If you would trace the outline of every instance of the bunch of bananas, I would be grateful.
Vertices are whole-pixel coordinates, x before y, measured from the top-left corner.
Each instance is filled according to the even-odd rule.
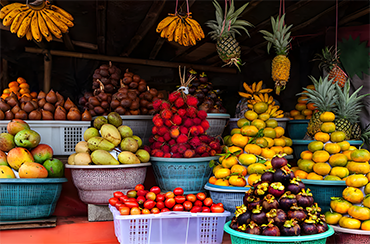
[[[205,37],[204,33],[199,23],[191,17],[191,12],[184,16],[178,13],[173,14],[169,14],[169,16],[163,19],[158,25],[155,32],[160,33],[161,38],[165,38],[169,41],[175,41],[181,45],[186,46],[192,45],[190,46],[196,45],[196,41],[200,41],[201,39]]]
[[[27,40],[31,40],[33,39],[38,42],[41,42],[43,36],[49,43],[52,39],[52,34],[58,39],[62,37],[62,33],[66,33],[69,27],[73,27],[73,18],[71,14],[60,8],[54,5],[52,5],[47,1],[42,1],[42,3],[37,6],[29,4],[14,3],[4,6],[0,11],[0,19],[3,19],[3,26],[10,26],[11,33],[16,33],[19,38],[26,36]]]
[[[273,89],[268,88],[262,89],[263,82],[262,80],[257,83],[258,82],[254,82],[251,86],[252,87],[248,86],[244,81],[243,86],[246,91],[247,92],[239,92],[239,95],[247,99],[248,107],[249,109],[253,109],[253,105],[258,102],[264,102],[268,104],[268,108],[266,112],[267,113],[269,114],[271,118],[283,118],[284,114],[283,110],[279,110],[280,106],[275,104],[274,98],[267,93],[269,93],[273,91]]]

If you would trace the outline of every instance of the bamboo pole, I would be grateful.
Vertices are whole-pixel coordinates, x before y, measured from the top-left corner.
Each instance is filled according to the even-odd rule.
[[[45,53],[44,56],[44,78],[43,91],[47,93],[48,92],[50,91],[51,78],[52,64],[52,58],[50,54],[51,53]]]
[[[225,67],[224,68],[218,67],[214,67],[206,65],[196,64],[181,63],[175,62],[170,62],[154,60],[139,59],[133,58],[123,57],[109,56],[97,54],[91,54],[75,52],[54,50],[50,50],[50,55],[55,56],[73,57],[78,58],[97,60],[105,61],[109,61],[121,63],[125,63],[152,66],[170,68],[178,68],[179,65],[182,66],[190,67],[196,70],[206,71],[210,72],[223,73],[236,74],[237,70],[233,68],[229,68]],[[29,47],[25,47],[25,52],[39,54],[44,53],[44,50],[37,48]]]

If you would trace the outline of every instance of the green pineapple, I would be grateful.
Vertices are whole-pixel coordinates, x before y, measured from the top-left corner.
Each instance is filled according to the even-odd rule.
[[[359,96],[357,95],[362,88],[362,86],[350,95],[350,82],[349,80],[344,84],[343,90],[336,84],[336,88],[338,96],[338,101],[336,102],[336,106],[333,111],[336,116],[334,123],[336,126],[336,130],[345,132],[346,136],[346,140],[352,139],[352,131],[357,129],[356,134],[358,130],[356,123],[357,123],[359,119],[359,115],[363,106],[361,99],[366,96],[370,94],[366,94]]]
[[[227,64],[224,65],[235,65],[240,71],[239,65],[241,65],[241,49],[238,43],[235,38],[235,33],[241,35],[238,29],[243,30],[249,35],[248,31],[244,26],[254,27],[253,25],[247,21],[243,20],[238,20],[239,16],[248,5],[248,2],[235,11],[234,4],[234,0],[231,1],[229,10],[225,9],[226,14],[226,18],[224,20],[224,14],[222,9],[218,2],[214,0],[213,4],[216,9],[216,20],[210,20],[205,23],[208,27],[212,29],[208,34],[210,34],[212,40],[217,40],[216,49],[220,58]]]
[[[357,122],[356,124],[355,122],[352,126],[351,138],[357,140],[361,139],[361,136],[362,132],[360,124]]]
[[[310,78],[314,84],[315,90],[303,88],[308,93],[300,93],[296,95],[308,95],[307,102],[310,103],[314,103],[318,110],[317,112],[314,112],[310,120],[307,128],[307,132],[309,136],[314,137],[315,134],[320,131],[321,124],[324,123],[320,119],[320,115],[324,112],[329,111],[327,112],[332,112],[336,102],[338,98],[336,91],[335,84],[330,83],[327,75],[323,80],[321,76],[318,82],[314,77],[310,76]]]

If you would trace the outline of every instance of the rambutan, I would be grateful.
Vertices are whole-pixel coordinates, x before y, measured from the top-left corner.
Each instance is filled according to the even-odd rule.
[[[183,157],[182,154],[178,153],[174,153],[173,155],[172,153],[172,158],[182,158]]]
[[[198,136],[200,134],[197,126],[193,126],[189,128],[189,132],[191,136]]]
[[[154,135],[158,134],[159,128],[160,127],[154,126],[152,128],[152,134]]]
[[[200,125],[202,121],[202,120],[196,117],[196,118],[193,119],[194,126],[195,125]]]
[[[167,133],[163,136],[164,140],[168,142],[169,141],[171,140],[171,136],[169,132]]]
[[[149,143],[151,144],[155,142],[154,137],[155,136],[151,136],[149,139]]]
[[[199,145],[201,146],[196,147],[195,151],[196,153],[201,155],[202,154],[206,152],[206,149],[207,145],[203,144]]]
[[[185,103],[183,98],[182,97],[178,97],[175,102],[176,103],[174,103],[177,108],[181,108]]]
[[[180,133],[183,134],[188,134],[189,131],[187,127],[183,126],[179,126],[181,127],[178,129],[180,129]]]
[[[172,146],[176,144],[176,143],[175,139],[171,139],[168,143],[171,147]]]
[[[165,119],[164,121],[164,125],[168,127],[171,127],[173,125],[170,119]]]
[[[182,119],[179,115],[175,114],[176,115],[173,115],[171,120],[173,124],[177,125],[181,125],[182,121]]]
[[[201,141],[207,144],[208,144],[213,140],[210,136],[206,135],[200,135],[199,138]]]
[[[162,102],[164,102],[160,99],[156,99],[158,100],[153,101],[153,109],[158,110],[156,111],[160,110]]]
[[[211,155],[209,156],[215,156],[217,154],[216,150],[212,150],[214,149],[210,150],[209,154]]]
[[[210,154],[206,152],[200,155],[202,157],[209,157],[210,155]]]
[[[145,149],[150,155],[151,149],[148,145],[144,145],[143,147],[144,151]]]
[[[166,101],[162,101],[162,103],[160,107],[161,110],[168,109],[170,109],[171,106],[170,103],[169,103]]]
[[[161,143],[164,143],[165,141],[164,137],[161,136],[157,138],[157,141]]]
[[[164,156],[164,152],[160,150],[158,150],[158,152],[157,150],[153,156],[156,157],[163,157]]]
[[[184,157],[187,158],[191,158],[195,155],[195,151],[191,149],[187,149],[184,153]]]
[[[178,153],[182,154],[188,149],[185,144],[186,143],[180,143],[182,144],[178,144],[178,148],[177,151]]]
[[[193,122],[192,119],[188,118],[187,117],[184,121],[183,126],[189,128],[192,126],[193,126]]]
[[[176,153],[178,150],[179,146],[176,144],[171,147],[171,151],[172,153]]]
[[[212,141],[209,145],[213,150],[217,150],[221,149],[221,145],[220,144],[218,141]]]
[[[202,142],[200,141],[199,137],[196,136],[194,137],[193,138],[189,140],[189,144],[194,148],[196,148],[201,145]]]
[[[175,139],[179,137],[180,133],[180,131],[178,127],[173,127],[175,128],[171,128],[170,132],[170,136]]]
[[[191,118],[195,118],[197,113],[197,109],[195,107],[189,106],[186,110],[187,114],[186,112],[186,115]]]
[[[181,93],[180,91],[175,91],[171,93],[170,93],[168,98],[169,102],[173,103],[174,102],[180,97]]]
[[[208,121],[207,120],[203,120],[200,125],[203,127],[204,131],[207,131],[208,130],[210,126]]]
[[[188,94],[186,103],[190,106],[196,107],[198,104],[198,99],[196,97],[189,95]]]
[[[205,132],[204,128],[202,126],[198,125],[197,124],[198,133],[200,134],[204,134]]]
[[[162,136],[169,132],[168,128],[164,126],[163,126],[159,128],[158,131],[158,135]]]
[[[164,156],[162,157],[167,158],[171,158],[172,154],[171,156],[171,153],[164,153]]]
[[[179,108],[177,112],[180,117],[184,118],[184,117],[186,114],[186,110],[182,108],[180,108],[180,110]]]
[[[159,118],[153,118],[153,122],[155,126],[159,127],[163,126],[164,122],[163,124],[163,119]]]
[[[197,117],[202,120],[205,120],[207,117],[207,115],[206,111],[203,110],[199,110],[197,113]]]
[[[171,119],[173,114],[172,113],[169,109],[163,109],[165,110],[161,111],[161,117],[164,119]]]
[[[169,153],[170,151],[170,147],[169,146],[165,144],[165,145],[162,146],[161,149],[164,153]]]
[[[188,140],[188,136],[184,134],[180,134],[176,139],[176,142],[179,143],[186,143]]]

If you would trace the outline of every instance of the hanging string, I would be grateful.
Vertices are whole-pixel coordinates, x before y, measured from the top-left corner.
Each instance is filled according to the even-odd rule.
[[[335,59],[339,58],[337,56],[337,43],[338,27],[338,0],[336,0],[336,22],[335,37]]]
[[[188,0],[186,0],[187,6],[187,14],[189,17],[189,11],[190,13],[189,6]]]
[[[177,14],[178,2],[178,0],[176,0],[175,10],[175,14]]]
[[[226,22],[227,10],[227,0],[225,0],[225,11],[223,25],[221,30],[220,35],[221,36],[224,30]]]

